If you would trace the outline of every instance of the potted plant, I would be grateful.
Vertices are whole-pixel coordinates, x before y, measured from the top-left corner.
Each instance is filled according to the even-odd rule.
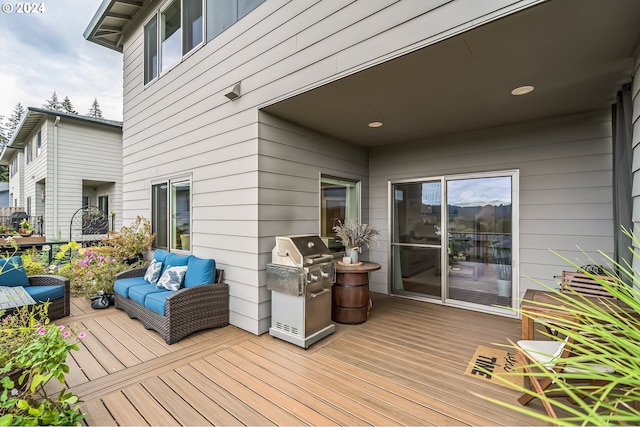
[[[32,232],[34,231],[32,226],[30,222],[25,218],[20,222],[19,227],[19,234],[23,236],[29,236],[34,233]]]
[[[346,256],[350,257],[352,263],[358,263],[358,253],[366,244],[367,248],[371,242],[376,242],[380,232],[377,228],[368,224],[363,224],[352,219],[347,219],[344,223],[338,220],[338,225],[334,226],[333,230],[344,246],[345,246]]]
[[[493,259],[496,267],[496,277],[498,288],[498,296],[510,296],[511,294],[512,273],[511,254],[511,244],[510,239],[503,239],[502,241],[494,240],[489,242]]]

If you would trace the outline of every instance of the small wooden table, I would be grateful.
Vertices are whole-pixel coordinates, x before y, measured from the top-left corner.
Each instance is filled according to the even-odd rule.
[[[372,262],[365,261],[354,264],[343,264],[339,261],[335,263],[336,277],[336,281],[332,287],[332,320],[337,323],[354,324],[359,324],[365,322],[370,310],[369,286],[368,272],[377,270],[381,268],[380,264]]]
[[[522,340],[533,340],[535,335],[534,320],[536,318],[543,319],[553,315],[553,319],[560,319],[565,318],[571,321],[572,315],[562,308],[563,306],[562,301],[557,300],[557,292],[528,289],[525,294],[521,303],[522,317]],[[631,308],[617,299],[593,297],[585,297],[604,309],[609,310],[610,307],[621,312],[625,312],[636,313]],[[533,303],[553,304],[557,308],[543,307]],[[565,297],[574,298],[578,297],[571,294],[563,294]],[[533,315],[531,317],[524,314],[525,311]]]
[[[8,310],[27,305],[31,305],[35,304],[35,300],[30,296],[22,286],[8,287],[0,286],[0,310]]]

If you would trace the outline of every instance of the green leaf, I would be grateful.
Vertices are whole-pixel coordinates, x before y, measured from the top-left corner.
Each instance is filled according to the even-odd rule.
[[[1,417],[0,418],[0,426],[9,426],[13,425],[13,422],[14,418],[12,414],[7,414]]]
[[[22,410],[25,410],[30,407],[29,403],[25,400],[24,399],[20,399],[16,404],[17,407]]]

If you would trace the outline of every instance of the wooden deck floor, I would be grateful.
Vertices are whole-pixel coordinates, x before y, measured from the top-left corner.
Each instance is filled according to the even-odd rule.
[[[145,330],[140,322],[115,309],[93,310],[86,299],[73,299],[72,317],[58,321],[88,329],[80,351],[72,352],[66,386],[82,398],[87,425],[504,425],[537,425],[536,420],[491,404],[471,392],[514,402],[519,393],[501,386],[488,384],[465,375],[464,370],[479,344],[506,343],[506,338],[517,339],[520,334],[520,321],[399,298],[373,294],[374,308],[366,323],[359,325],[337,325],[337,331],[306,350],[265,334],[256,336],[232,326],[194,334],[171,346],[165,344],[157,333]],[[530,406],[543,411],[538,402]]]

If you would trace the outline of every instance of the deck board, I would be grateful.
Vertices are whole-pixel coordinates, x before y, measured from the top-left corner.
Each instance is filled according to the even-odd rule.
[[[199,332],[168,346],[157,333],[146,329],[140,322],[113,308],[93,310],[87,302],[73,297],[72,315],[60,322],[88,327],[88,336],[81,342],[81,350],[70,354],[67,387],[82,399],[86,425],[454,425],[502,426],[543,424],[532,418],[490,403],[477,394],[516,404],[519,392],[465,376],[464,371],[478,345],[505,343],[520,336],[520,321],[512,319],[373,293],[373,310],[365,323],[358,325],[336,325],[336,332],[305,349],[267,335],[256,336],[232,326]],[[544,412],[540,404],[534,400],[528,408]]]

